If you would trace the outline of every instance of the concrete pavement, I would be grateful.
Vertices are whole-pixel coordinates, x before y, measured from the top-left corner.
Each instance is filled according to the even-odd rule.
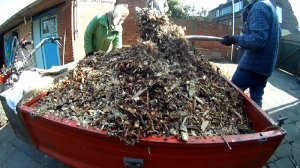
[[[0,168],[65,168],[69,167],[60,162],[40,152],[31,146],[28,145],[15,136],[15,135],[9,124],[0,130]]]
[[[297,81],[297,78],[293,75],[277,69],[270,78],[265,90],[265,94],[263,98],[263,108],[276,122],[279,117],[288,117],[283,126],[283,128],[288,132],[284,140],[270,159],[265,167],[276,168],[298,168],[300,164],[300,85]],[[0,168],[43,168],[63,168],[68,166],[38,151],[34,148],[24,143],[15,136],[9,124],[0,130]],[[232,75],[236,68],[236,64],[223,62],[221,63],[212,63],[219,67],[225,73],[228,78]]]

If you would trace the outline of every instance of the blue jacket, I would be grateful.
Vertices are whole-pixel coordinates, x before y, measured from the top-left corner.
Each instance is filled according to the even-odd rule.
[[[275,7],[271,4],[270,0],[255,0],[248,14],[246,22],[244,26],[244,35],[238,36],[235,37],[238,45],[245,49],[244,55],[242,57],[238,66],[239,68],[255,72],[269,77],[274,70],[276,65],[278,54],[279,43],[281,31],[280,26],[278,22],[278,18]]]

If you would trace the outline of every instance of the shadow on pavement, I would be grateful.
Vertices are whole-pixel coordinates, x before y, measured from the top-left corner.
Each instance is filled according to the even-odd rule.
[[[19,167],[26,168],[68,168],[70,167],[66,165],[39,151],[34,147],[23,142],[23,141],[16,137],[10,125],[11,124],[8,124],[0,130],[0,167],[15,168],[21,168]]]

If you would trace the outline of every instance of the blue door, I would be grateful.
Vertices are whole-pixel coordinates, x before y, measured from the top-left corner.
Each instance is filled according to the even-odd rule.
[[[33,22],[33,34],[34,46],[37,46],[41,40],[42,41],[45,38],[54,37],[58,37],[57,26],[57,15],[52,12],[51,10],[51,14],[44,14],[36,18]],[[58,45],[55,43],[46,42],[40,49],[38,49],[35,55],[36,59],[36,66],[39,68],[49,69],[50,68],[54,65],[60,65],[60,61],[59,50]]]
[[[12,46],[13,36],[10,34],[6,34],[8,35],[4,36],[5,42],[5,61],[4,65],[8,66],[7,67],[11,66],[12,61],[14,56],[12,50]]]
[[[36,47],[39,43],[41,41],[40,24],[40,19],[38,19],[33,21],[33,37],[34,47]],[[37,50],[35,54],[36,66],[37,68],[41,68],[45,69],[45,59],[43,55],[42,49],[44,48],[42,46],[41,48]]]
[[[48,69],[52,67],[54,65],[60,65],[59,52],[58,46],[56,43],[52,43],[48,42],[43,46],[43,54],[45,61],[45,68]],[[49,15],[42,18],[41,19],[41,37],[42,39],[52,37],[58,37],[57,26],[57,16],[55,15]]]

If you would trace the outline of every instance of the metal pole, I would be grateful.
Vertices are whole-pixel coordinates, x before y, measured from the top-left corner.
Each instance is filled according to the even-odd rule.
[[[235,3],[234,5],[234,0],[232,0],[232,36],[234,36],[235,32],[235,5],[234,7]],[[233,53],[234,45],[231,45],[231,61],[233,61]]]
[[[63,66],[65,63],[65,52],[66,38],[66,28],[64,32],[64,36],[63,49]]]

